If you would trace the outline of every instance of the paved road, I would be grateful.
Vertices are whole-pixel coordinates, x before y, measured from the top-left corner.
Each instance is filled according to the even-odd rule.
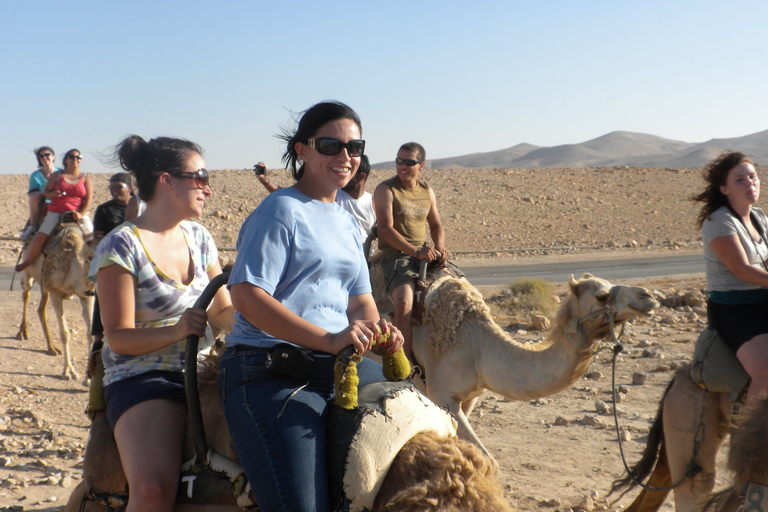
[[[655,257],[649,258],[627,258],[584,261],[565,261],[480,267],[461,267],[469,280],[476,286],[505,285],[520,277],[534,277],[557,283],[566,282],[572,273],[577,278],[587,272],[608,280],[626,279],[672,275],[699,274],[704,272],[703,257],[699,254]]]
[[[700,254],[691,255],[654,257],[648,258],[626,258],[583,261],[565,261],[538,263],[524,263],[500,266],[462,267],[468,278],[475,286],[505,285],[520,277],[535,277],[557,283],[566,282],[571,273],[579,278],[583,273],[588,272],[608,280],[625,279],[671,275],[699,274],[704,272],[703,260]],[[12,267],[0,267],[0,291],[9,291],[11,278],[13,272]],[[15,277],[14,290],[20,290],[19,276]]]

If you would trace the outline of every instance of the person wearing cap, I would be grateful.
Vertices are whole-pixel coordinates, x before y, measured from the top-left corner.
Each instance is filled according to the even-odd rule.
[[[99,205],[95,211],[93,224],[94,226],[94,243],[96,244],[114,228],[123,223],[126,211],[126,207],[133,193],[132,181],[130,174],[123,172],[118,172],[110,177],[108,187],[112,199]]]
[[[110,177],[108,187],[112,199],[101,204],[95,210],[93,225],[94,247],[112,230],[124,222],[128,202],[133,195],[132,179],[128,172],[118,172]],[[101,349],[103,333],[98,296],[95,296],[92,318],[91,334],[94,340],[92,354]]]

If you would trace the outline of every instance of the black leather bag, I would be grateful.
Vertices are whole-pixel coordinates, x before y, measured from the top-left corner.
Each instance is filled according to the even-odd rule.
[[[303,381],[308,381],[311,377],[315,361],[315,356],[311,351],[285,343],[281,343],[271,349],[265,363],[265,365],[271,372]]]

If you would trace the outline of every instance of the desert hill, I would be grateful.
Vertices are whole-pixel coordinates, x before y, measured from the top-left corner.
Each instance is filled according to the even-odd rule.
[[[768,130],[740,137],[713,139],[700,143],[684,142],[647,134],[624,131],[616,131],[581,143],[543,147],[522,143],[502,150],[429,160],[426,167],[436,169],[465,168],[575,168],[625,166],[652,168],[689,168],[703,166],[727,148],[742,151],[759,163],[768,162]],[[390,169],[394,167],[394,161],[373,164],[373,169]]]

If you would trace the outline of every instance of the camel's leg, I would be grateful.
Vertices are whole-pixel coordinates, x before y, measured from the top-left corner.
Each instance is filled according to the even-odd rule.
[[[59,325],[60,338],[63,347],[64,363],[64,367],[61,377],[66,380],[70,380],[79,379],[79,375],[74,368],[71,362],[70,349],[70,334],[64,314],[63,302],[64,298],[60,293],[52,293],[52,305],[56,314]]]
[[[626,508],[624,512],[655,512],[660,509],[668,497],[670,490],[658,491],[643,489],[631,504]],[[662,440],[659,450],[659,455],[653,470],[646,483],[647,486],[655,488],[664,488],[670,486],[672,482],[669,465],[666,454],[666,449],[665,442]]]
[[[32,286],[31,280],[26,273],[22,273],[22,318],[16,338],[20,340],[28,340],[29,337],[28,332],[27,316],[29,299]]]
[[[476,397],[469,400],[463,402],[461,405],[462,410],[467,418],[470,416],[479,398],[480,397]]]
[[[727,431],[723,414],[720,406],[721,396],[716,393],[707,393],[688,378],[678,376],[666,396],[663,412],[664,418],[664,437],[672,482],[677,482],[683,477],[692,458],[695,440],[699,440],[701,444],[695,460],[702,470],[692,478],[688,478],[674,490],[676,507],[677,512],[690,512],[699,511],[710,497],[715,484],[716,456],[725,439]],[[700,420],[703,424],[699,427]]]
[[[51,338],[47,322],[47,318],[46,309],[49,298],[49,293],[46,291],[42,291],[41,296],[40,303],[38,307],[38,315],[47,345],[47,354],[53,356],[63,353],[59,348],[55,346]]]
[[[453,415],[457,422],[457,435],[461,438],[471,442],[480,448],[483,453],[487,456],[497,470],[499,469],[498,463],[495,459],[489,452],[477,436],[469,423],[468,418],[462,409],[462,405],[454,400],[441,400],[434,402],[437,404],[448,409],[449,412]]]
[[[88,352],[86,367],[87,368],[91,358],[91,351],[93,347],[93,337],[91,333],[92,322],[91,313],[93,310],[94,297],[90,296],[85,297],[79,297],[83,318],[86,328],[86,332]],[[89,376],[86,368],[85,376],[82,384],[87,387],[89,384]]]

